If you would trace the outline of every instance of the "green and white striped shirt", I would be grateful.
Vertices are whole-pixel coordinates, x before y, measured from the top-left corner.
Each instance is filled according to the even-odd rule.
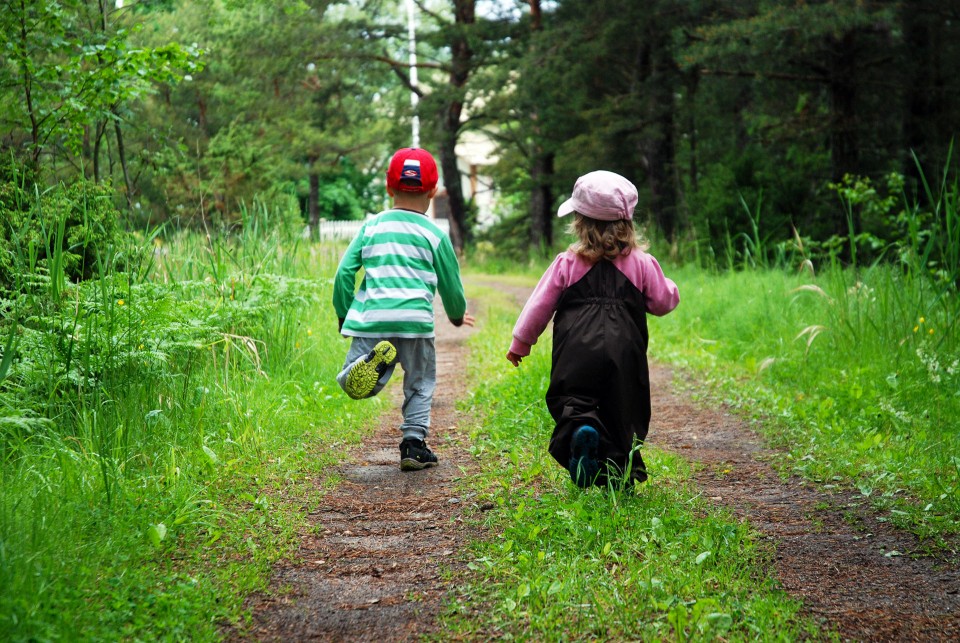
[[[359,337],[435,337],[433,300],[438,289],[447,316],[457,324],[466,313],[466,303],[457,260],[450,238],[424,215],[406,210],[391,209],[383,212],[364,224],[349,246],[338,267],[334,283],[333,303],[338,318],[345,320],[341,331],[343,335]],[[354,293],[357,272],[363,267],[364,275],[358,290]]]

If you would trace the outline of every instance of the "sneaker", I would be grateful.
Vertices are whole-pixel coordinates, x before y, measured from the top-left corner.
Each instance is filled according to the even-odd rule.
[[[436,456],[429,448],[423,440],[407,438],[400,443],[400,448],[401,460],[400,467],[402,471],[415,471],[434,466],[437,466],[438,460]]]
[[[597,451],[599,443],[599,435],[595,428],[584,424],[574,432],[572,440],[572,453],[568,469],[572,480],[578,487],[586,488],[592,485],[595,481],[599,472],[599,464],[597,460]]]
[[[364,359],[355,363],[348,374],[345,383],[345,390],[352,399],[362,399],[370,396],[374,389],[380,377],[391,364],[395,361],[397,354],[396,348],[388,341],[380,341]]]

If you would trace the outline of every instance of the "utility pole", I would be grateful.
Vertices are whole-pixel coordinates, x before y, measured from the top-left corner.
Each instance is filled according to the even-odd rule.
[[[409,74],[411,87],[416,88],[418,83],[417,72],[416,40],[415,27],[415,4],[414,0],[406,0],[406,4],[408,23],[408,28]],[[420,127],[418,111],[419,96],[412,88],[411,93],[411,105],[413,113],[412,120],[412,147],[420,147]]]

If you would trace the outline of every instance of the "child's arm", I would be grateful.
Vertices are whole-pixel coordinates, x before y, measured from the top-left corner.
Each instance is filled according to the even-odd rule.
[[[434,252],[434,264],[438,280],[438,290],[443,304],[444,310],[452,324],[456,326],[464,325],[473,326],[475,318],[466,311],[466,300],[460,274],[459,264],[450,239],[444,235]]]
[[[652,255],[646,255],[650,260],[643,273],[643,286],[642,291],[646,300],[647,311],[658,316],[664,315],[675,309],[679,302],[679,293],[677,285],[670,279],[665,276],[657,260]]]
[[[338,266],[334,279],[333,288],[333,303],[338,319],[340,331],[355,296],[356,280],[356,275],[362,265],[361,252],[364,228],[359,232],[348,247]]]
[[[525,305],[514,328],[512,342],[506,358],[517,367],[524,357],[530,354],[532,345],[536,343],[553,316],[566,283],[561,253],[554,261],[544,274]]]

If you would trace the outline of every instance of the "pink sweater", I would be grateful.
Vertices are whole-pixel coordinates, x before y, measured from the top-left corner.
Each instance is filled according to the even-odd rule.
[[[513,339],[509,350],[519,356],[529,356],[531,347],[543,332],[555,313],[561,294],[586,275],[593,265],[569,250],[558,255],[542,277],[523,309],[513,330]],[[619,256],[613,263],[645,297],[647,312],[661,317],[672,310],[679,304],[679,293],[676,284],[664,275],[659,263],[653,256],[639,250],[633,250],[630,254]]]

